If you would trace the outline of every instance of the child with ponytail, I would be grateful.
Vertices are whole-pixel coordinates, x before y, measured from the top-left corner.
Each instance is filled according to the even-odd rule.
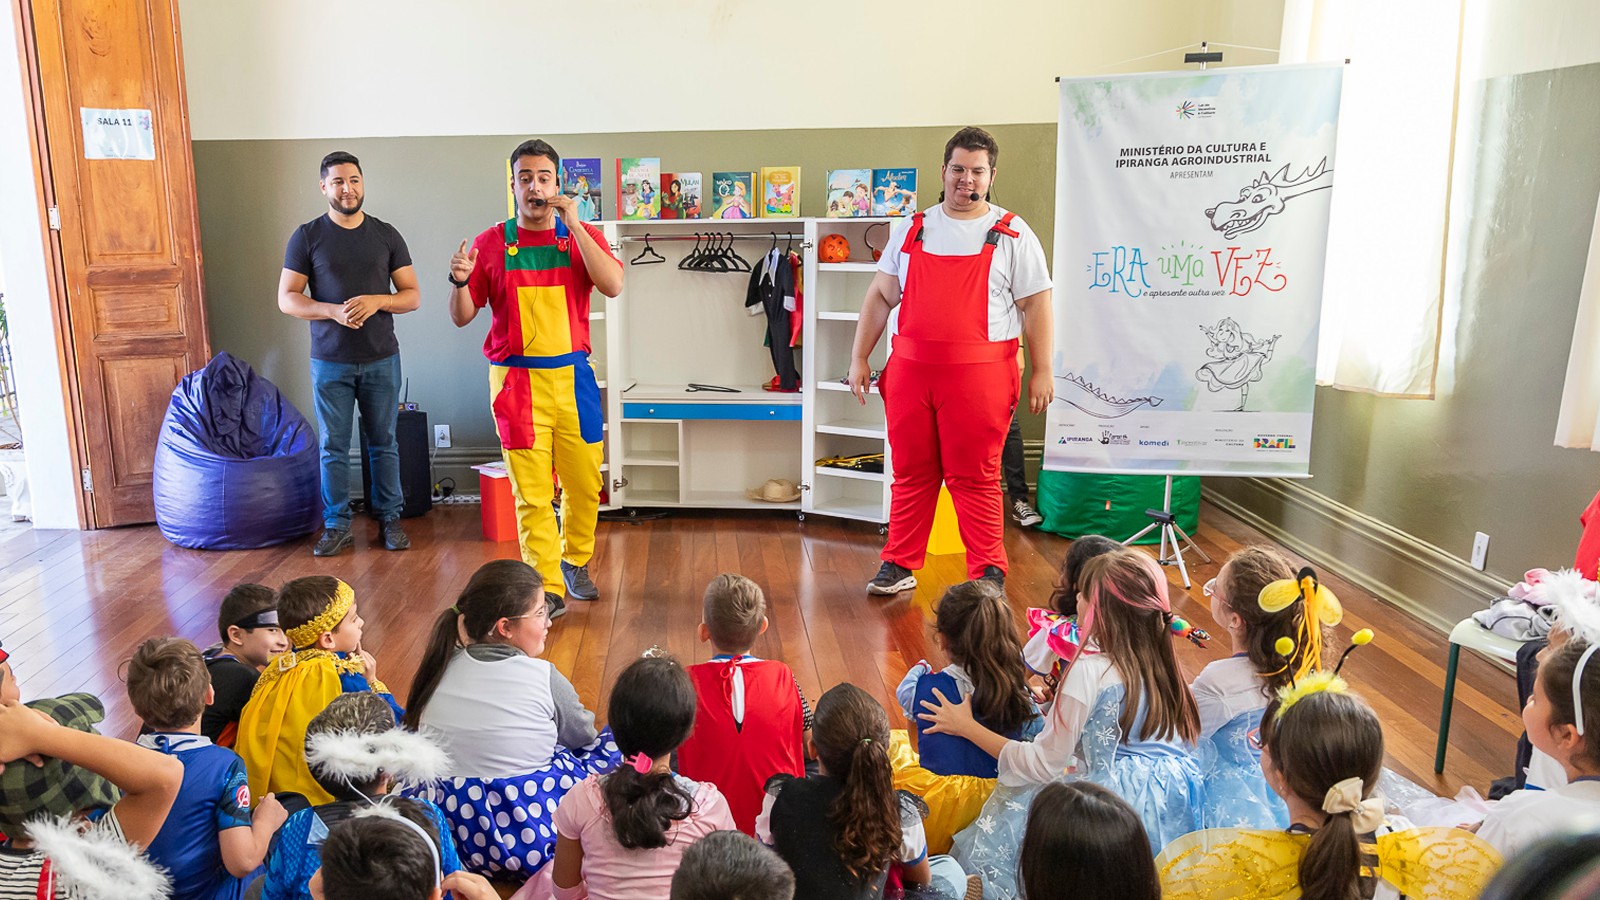
[[[1283,555],[1266,547],[1248,547],[1233,554],[1203,590],[1210,599],[1212,619],[1229,635],[1231,656],[1209,663],[1190,684],[1200,718],[1200,738],[1197,751],[1205,783],[1205,803],[1202,813],[1203,827],[1285,828],[1289,819],[1284,802],[1270,790],[1261,772],[1259,744],[1254,738],[1269,700],[1292,682],[1307,648],[1301,647],[1287,660],[1274,649],[1279,638],[1295,639],[1306,618],[1305,599],[1297,597],[1281,608],[1269,611],[1260,604],[1260,596],[1270,584],[1296,581],[1295,569]]]
[[[697,698],[691,678],[674,659],[648,656],[634,662],[619,675],[608,704],[608,719],[623,760],[622,765],[608,775],[591,775],[571,789],[562,800],[553,818],[558,836],[553,869],[554,900],[669,900],[673,875],[685,850],[709,832],[736,828],[728,803],[715,785],[695,782],[670,771],[670,757],[693,729]]]
[[[1134,808],[1146,829],[1154,854],[1167,840],[1198,828],[1202,789],[1200,770],[1190,750],[1199,730],[1198,713],[1172,643],[1186,624],[1172,615],[1165,574],[1152,558],[1143,552],[1122,549],[1089,559],[1079,577],[1078,616],[1083,646],[1063,675],[1043,730],[1033,742],[1012,741],[977,722],[969,701],[924,703],[922,715],[930,731],[961,735],[998,759],[998,784],[977,821],[955,837],[955,854],[966,867],[982,874],[987,898],[1016,898],[1015,848],[1022,842],[1028,803],[1039,788],[1054,781],[1084,778],[1113,790]]]
[[[1207,900],[1248,895],[1263,900],[1359,900],[1363,898],[1436,897],[1478,897],[1500,864],[1499,853],[1477,836],[1456,828],[1415,828],[1403,819],[1386,817],[1384,799],[1377,791],[1384,755],[1383,733],[1375,712],[1334,673],[1314,672],[1298,678],[1295,685],[1284,689],[1263,714],[1261,729],[1262,765],[1268,784],[1286,801],[1290,822],[1287,830],[1219,828],[1195,832],[1171,842],[1156,860],[1164,900]]]
[[[1083,535],[1073,540],[1064,557],[1047,608],[1029,608],[1027,613],[1029,637],[1024,646],[1024,661],[1038,683],[1035,695],[1044,706],[1052,696],[1066,667],[1076,655],[1081,643],[1077,613],[1081,573],[1088,561],[1096,557],[1122,549],[1122,544],[1101,535]]]
[[[887,714],[874,698],[854,685],[840,684],[824,694],[817,704],[812,739],[821,774],[810,777],[776,776],[768,783],[768,798],[756,825],[757,838],[775,848],[796,875],[795,896],[815,900],[850,900],[883,897],[892,870],[907,896],[957,900],[978,897],[976,880],[970,884],[958,864],[948,856],[929,857],[922,821],[926,807],[911,794],[894,789],[888,751],[890,737]]]
[[[515,882],[537,875],[553,856],[555,841],[551,812],[571,786],[589,775],[612,770],[620,758],[608,732],[595,732],[593,715],[583,705],[569,680],[552,664],[541,658],[550,626],[547,599],[539,571],[519,560],[501,559],[484,564],[474,573],[454,604],[439,615],[411,690],[403,725],[430,734],[452,757],[446,777],[420,787],[415,793],[443,807],[465,852],[464,864],[472,871]]]
[[[925,732],[926,724],[916,717],[921,703],[941,696],[956,700],[970,697],[975,718],[987,728],[1010,739],[1029,740],[1043,726],[1029,692],[1016,623],[1001,588],[989,579],[960,583],[947,590],[935,609],[934,646],[949,663],[936,673],[925,659],[909,670],[896,689],[897,699],[909,721],[918,724],[918,741],[913,750],[907,731],[893,730],[889,751],[896,787],[920,796],[930,809],[924,825],[930,852],[948,853],[954,834],[973,822],[995,785],[996,759],[960,736]]]

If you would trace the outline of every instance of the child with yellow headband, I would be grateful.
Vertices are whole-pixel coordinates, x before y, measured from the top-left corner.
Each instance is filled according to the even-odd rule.
[[[398,720],[403,712],[376,674],[376,659],[361,647],[363,621],[358,614],[353,588],[330,576],[310,576],[289,581],[279,590],[279,619],[292,649],[271,659],[241,714],[236,749],[245,762],[253,795],[261,796],[268,792],[303,794],[313,806],[334,800],[318,783],[308,768],[304,752],[305,726],[334,699],[344,693],[374,691],[388,703]]]

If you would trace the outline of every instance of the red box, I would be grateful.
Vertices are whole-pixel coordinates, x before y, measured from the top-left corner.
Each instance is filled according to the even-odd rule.
[[[498,542],[518,540],[515,504],[509,477],[503,475],[495,476],[480,471],[480,482],[482,533],[486,540]]]

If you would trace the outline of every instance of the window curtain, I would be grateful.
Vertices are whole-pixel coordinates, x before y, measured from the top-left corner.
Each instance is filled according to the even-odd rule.
[[[1286,0],[1280,52],[1281,64],[1349,59],[1343,82],[1316,383],[1389,397],[1433,398],[1438,365],[1454,135],[1460,66],[1462,0],[1420,3],[1387,0]]]
[[[1596,217],[1590,240],[1585,274],[1580,291],[1578,311],[1556,428],[1555,445],[1568,448],[1600,450],[1600,205],[1597,204]]]

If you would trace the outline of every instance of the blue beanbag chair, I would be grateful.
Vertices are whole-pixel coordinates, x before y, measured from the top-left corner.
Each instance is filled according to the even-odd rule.
[[[256,375],[249,365],[222,351],[202,369],[185,376],[174,391],[161,428],[154,461],[153,488],[156,520],[164,536],[178,546],[200,549],[250,549],[287,542],[308,535],[320,525],[319,445],[313,426],[268,379]]]

